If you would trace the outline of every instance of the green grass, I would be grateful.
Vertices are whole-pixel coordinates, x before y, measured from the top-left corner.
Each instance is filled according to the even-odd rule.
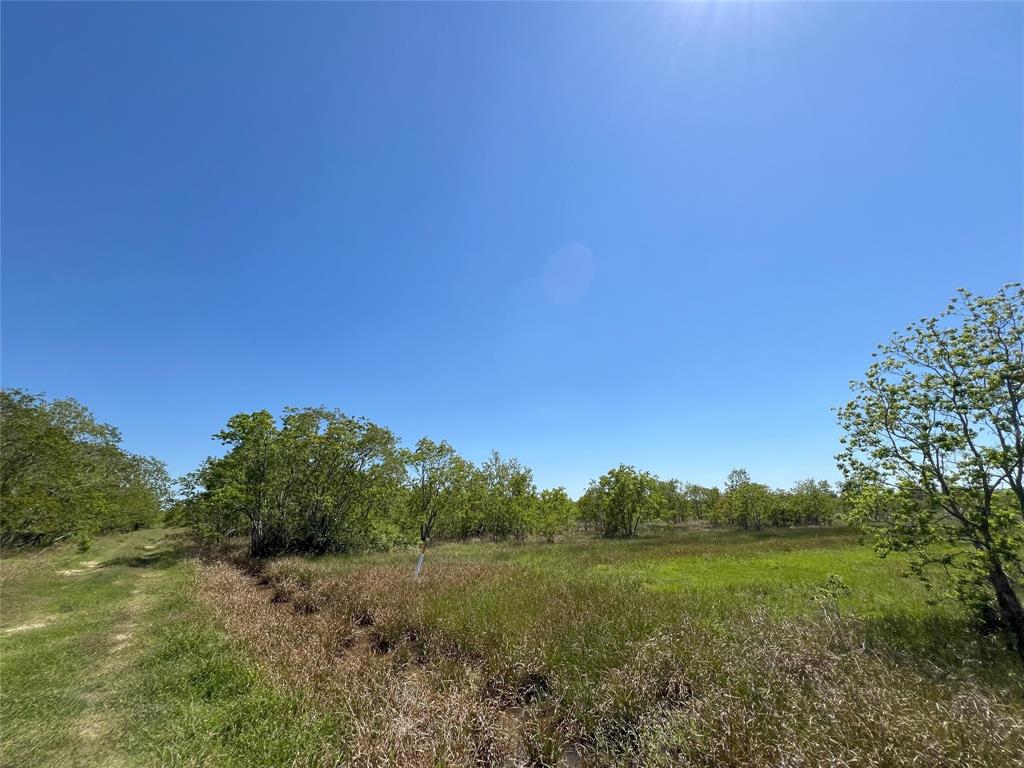
[[[37,766],[200,765],[253,766],[287,765],[306,754],[321,754],[342,731],[329,718],[309,713],[300,700],[276,690],[195,600],[196,567],[185,561],[181,539],[169,532],[155,530],[98,539],[92,550],[80,554],[71,546],[41,554],[6,556],[2,566],[2,626],[0,630],[0,679],[2,683],[0,765],[22,768]]]
[[[957,604],[936,600],[918,580],[906,574],[906,562],[896,555],[882,560],[852,532],[845,528],[767,530],[756,532],[711,529],[697,530],[671,528],[633,541],[575,537],[559,544],[474,542],[439,545],[428,551],[425,568],[438,574],[453,566],[479,565],[508,566],[545,577],[553,574],[565,580],[597,579],[621,584],[624,591],[638,589],[719,618],[764,609],[781,616],[799,616],[822,610],[811,597],[832,573],[840,576],[852,590],[841,606],[864,619],[885,619],[927,625],[937,621],[962,625],[965,620]],[[415,554],[395,551],[354,557],[284,558],[292,574],[308,580],[376,565],[412,568]]]
[[[956,604],[929,603],[923,586],[901,575],[901,561],[879,559],[850,532],[837,528],[752,532],[671,529],[632,541],[607,541],[581,536],[556,544],[479,542],[436,546],[428,552],[424,575],[413,581],[414,551],[264,561],[257,577],[228,560],[199,560],[181,532],[152,530],[101,539],[86,553],[67,548],[3,558],[0,615],[0,764],[7,766],[81,766],[562,765],[727,766],[838,765],[1024,766],[1024,667],[1001,638],[975,634]],[[829,574],[839,574],[852,590],[835,608],[814,599]]]
[[[1008,756],[1024,753],[1024,688],[1020,661],[1000,637],[979,637],[956,604],[930,602],[922,585],[901,575],[903,565],[897,558],[879,559],[846,529],[754,531],[672,531],[633,541],[605,541],[581,537],[559,544],[455,543],[431,549],[420,584],[409,578],[415,556],[407,551],[357,557],[283,558],[264,565],[278,592],[305,611],[320,608],[337,627],[358,616],[372,616],[375,634],[398,660],[467,658],[484,678],[483,691],[500,707],[513,706],[543,753],[561,753],[571,744],[597,764],[672,764],[668,754],[695,765],[774,765],[792,755],[804,755],[805,762],[869,765],[988,765],[1019,764]],[[839,574],[852,590],[837,606],[814,598],[830,574]],[[985,715],[974,720],[961,710],[969,698]],[[715,741],[724,728],[732,740],[724,746]],[[683,703],[671,699],[680,690],[686,691]]]

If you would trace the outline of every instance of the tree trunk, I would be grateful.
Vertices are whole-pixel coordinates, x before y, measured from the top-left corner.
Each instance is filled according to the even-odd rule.
[[[996,563],[992,567],[989,574],[989,580],[995,590],[1002,620],[1013,638],[1019,654],[1024,658],[1024,610],[1011,582],[1000,564]]]
[[[264,542],[262,520],[257,518],[250,518],[250,555],[257,558],[263,554]]]

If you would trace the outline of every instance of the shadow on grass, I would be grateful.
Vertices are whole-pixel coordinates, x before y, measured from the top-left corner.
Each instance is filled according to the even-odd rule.
[[[984,634],[963,618],[940,616],[918,617],[902,614],[863,619],[865,641],[870,649],[895,666],[909,668],[940,684],[968,673],[973,680],[987,687],[1005,689],[1008,682],[1015,681],[1024,696],[1024,661],[1013,649],[1008,635],[1001,633]]]
[[[136,555],[127,555],[115,557],[106,560],[101,564],[103,568],[117,567],[140,568],[162,570],[172,567],[186,558],[196,556],[198,549],[198,545],[188,534],[179,534],[170,537],[159,545],[155,550]]]

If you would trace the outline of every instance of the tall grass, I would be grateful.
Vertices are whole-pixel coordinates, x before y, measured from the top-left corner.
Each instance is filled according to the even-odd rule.
[[[877,560],[844,531],[748,533],[700,532],[628,542],[578,540],[556,545],[461,544],[431,550],[423,577],[413,579],[411,553],[342,558],[282,558],[244,567],[224,561],[203,568],[201,595],[274,680],[348,725],[344,763],[363,765],[486,765],[893,766],[1024,766],[1024,682],[1020,663],[997,639],[977,636],[953,606],[928,605],[918,585],[899,577],[897,564]],[[851,584],[852,594],[838,605],[823,604],[818,588],[834,572]]]

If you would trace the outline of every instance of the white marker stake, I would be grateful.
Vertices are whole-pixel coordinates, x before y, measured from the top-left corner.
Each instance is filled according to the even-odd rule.
[[[425,549],[420,553],[414,574],[414,578],[417,578],[420,574],[422,566],[424,561],[425,553]]]

